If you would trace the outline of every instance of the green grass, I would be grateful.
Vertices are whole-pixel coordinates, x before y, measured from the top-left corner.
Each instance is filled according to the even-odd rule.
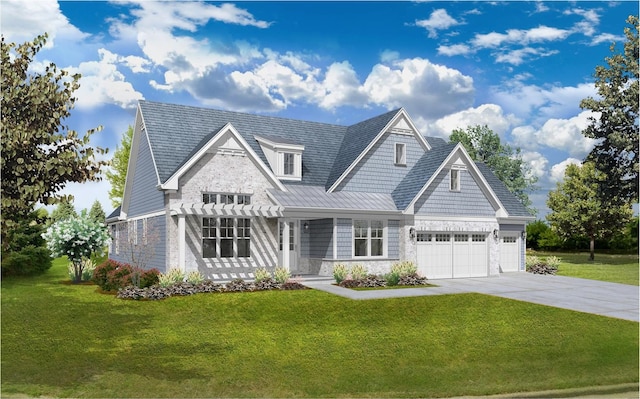
[[[546,256],[556,256],[561,259],[561,263],[558,269],[558,275],[591,279],[633,285],[640,285],[639,272],[640,268],[638,255],[620,254],[600,254],[596,252],[594,262],[589,261],[589,253],[558,253],[536,252],[527,252],[530,254],[543,257]]]
[[[495,394],[638,382],[638,323],[603,317],[476,294],[453,295],[364,301],[354,301],[313,290],[199,295],[144,302],[118,300],[113,296],[98,294],[95,286],[75,286],[61,283],[66,277],[63,264],[58,261],[44,277],[3,279],[2,284],[1,396],[21,395],[55,397],[436,397]]]

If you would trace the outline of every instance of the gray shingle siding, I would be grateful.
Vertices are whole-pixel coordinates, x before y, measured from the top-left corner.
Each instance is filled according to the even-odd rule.
[[[412,136],[388,133],[376,144],[360,162],[357,166],[338,187],[338,190],[380,193],[391,193],[398,185],[424,154],[425,151],[418,141]],[[405,144],[406,156],[406,165],[394,165],[395,151],[395,143],[401,143]]]
[[[109,259],[138,266],[142,266],[146,269],[157,268],[161,273],[166,273],[166,216],[162,215],[157,217],[147,218],[147,240],[145,245],[143,234],[143,220],[141,219],[129,222],[120,223],[112,225],[110,230],[113,241],[109,255]],[[133,241],[129,244],[128,236],[129,230],[129,223],[137,223],[137,246]],[[119,253],[115,253],[115,235],[114,228],[119,228]],[[136,258],[143,257],[145,265],[133,264],[131,253],[134,253]]]
[[[350,259],[352,256],[352,219],[347,219],[341,218],[337,220],[337,259]]]
[[[473,178],[468,171],[464,170],[460,172],[460,176],[461,188],[460,192],[450,191],[449,169],[443,169],[422,196],[416,203],[415,208],[416,214],[456,216],[484,216],[491,217],[495,216],[495,211]]]
[[[313,220],[309,221],[309,233],[302,232],[303,235],[311,236],[309,255],[310,258],[333,258],[333,219],[321,219],[319,220]]]
[[[485,179],[499,199],[502,204],[510,216],[516,216],[533,217],[527,209],[520,201],[519,199],[510,192],[504,184],[491,170],[488,166],[483,163],[477,162],[476,165],[483,175]]]
[[[389,220],[388,223],[388,257],[394,259],[399,259],[399,249],[400,245],[399,240],[399,230],[400,222],[397,220]]]
[[[154,167],[153,161],[145,134],[143,132],[138,150],[136,165],[131,194],[129,200],[129,206],[127,212],[127,217],[133,217],[153,212],[164,209],[164,194],[156,188],[158,182]]]

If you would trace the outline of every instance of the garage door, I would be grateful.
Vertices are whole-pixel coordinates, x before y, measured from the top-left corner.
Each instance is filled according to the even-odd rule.
[[[501,272],[514,272],[519,271],[519,266],[520,254],[517,235],[502,235],[500,238],[500,266]]]
[[[417,245],[417,262],[420,273],[430,279],[445,278],[483,277],[488,275],[488,264],[487,233],[470,233],[465,232],[455,233],[425,232],[419,232],[416,237]]]

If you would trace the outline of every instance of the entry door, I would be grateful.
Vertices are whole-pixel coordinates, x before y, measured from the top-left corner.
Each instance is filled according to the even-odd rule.
[[[295,220],[288,220],[289,228],[289,242],[287,248],[289,251],[289,271],[293,272],[297,270],[298,256],[298,246],[299,222]],[[280,266],[284,267],[283,262],[283,232],[285,223],[283,221],[279,221],[279,260]]]
[[[518,235],[514,234],[506,234],[500,236],[500,264],[501,272],[515,272],[519,270],[520,255]]]

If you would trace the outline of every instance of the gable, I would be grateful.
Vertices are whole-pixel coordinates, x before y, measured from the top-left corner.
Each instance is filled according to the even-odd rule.
[[[335,191],[356,191],[378,193],[391,193],[399,184],[425,153],[425,149],[415,138],[411,133],[402,133],[389,129],[375,144],[335,189]],[[404,163],[396,164],[396,145],[404,147]]]
[[[431,148],[426,140],[419,133],[404,110],[400,109],[379,116],[349,127],[347,131],[326,186],[329,192],[337,190],[356,168],[362,168],[361,164],[365,158],[375,156],[370,153],[377,147],[384,136],[391,133],[395,134],[411,136],[422,146],[424,152]]]
[[[446,216],[495,217],[496,210],[488,198],[480,187],[480,183],[476,180],[470,171],[462,165],[452,162],[448,167],[442,168],[425,192],[419,197],[414,206],[414,214],[429,215]],[[452,167],[456,167],[459,174],[460,184],[460,191],[453,191],[450,188],[450,175]]]

